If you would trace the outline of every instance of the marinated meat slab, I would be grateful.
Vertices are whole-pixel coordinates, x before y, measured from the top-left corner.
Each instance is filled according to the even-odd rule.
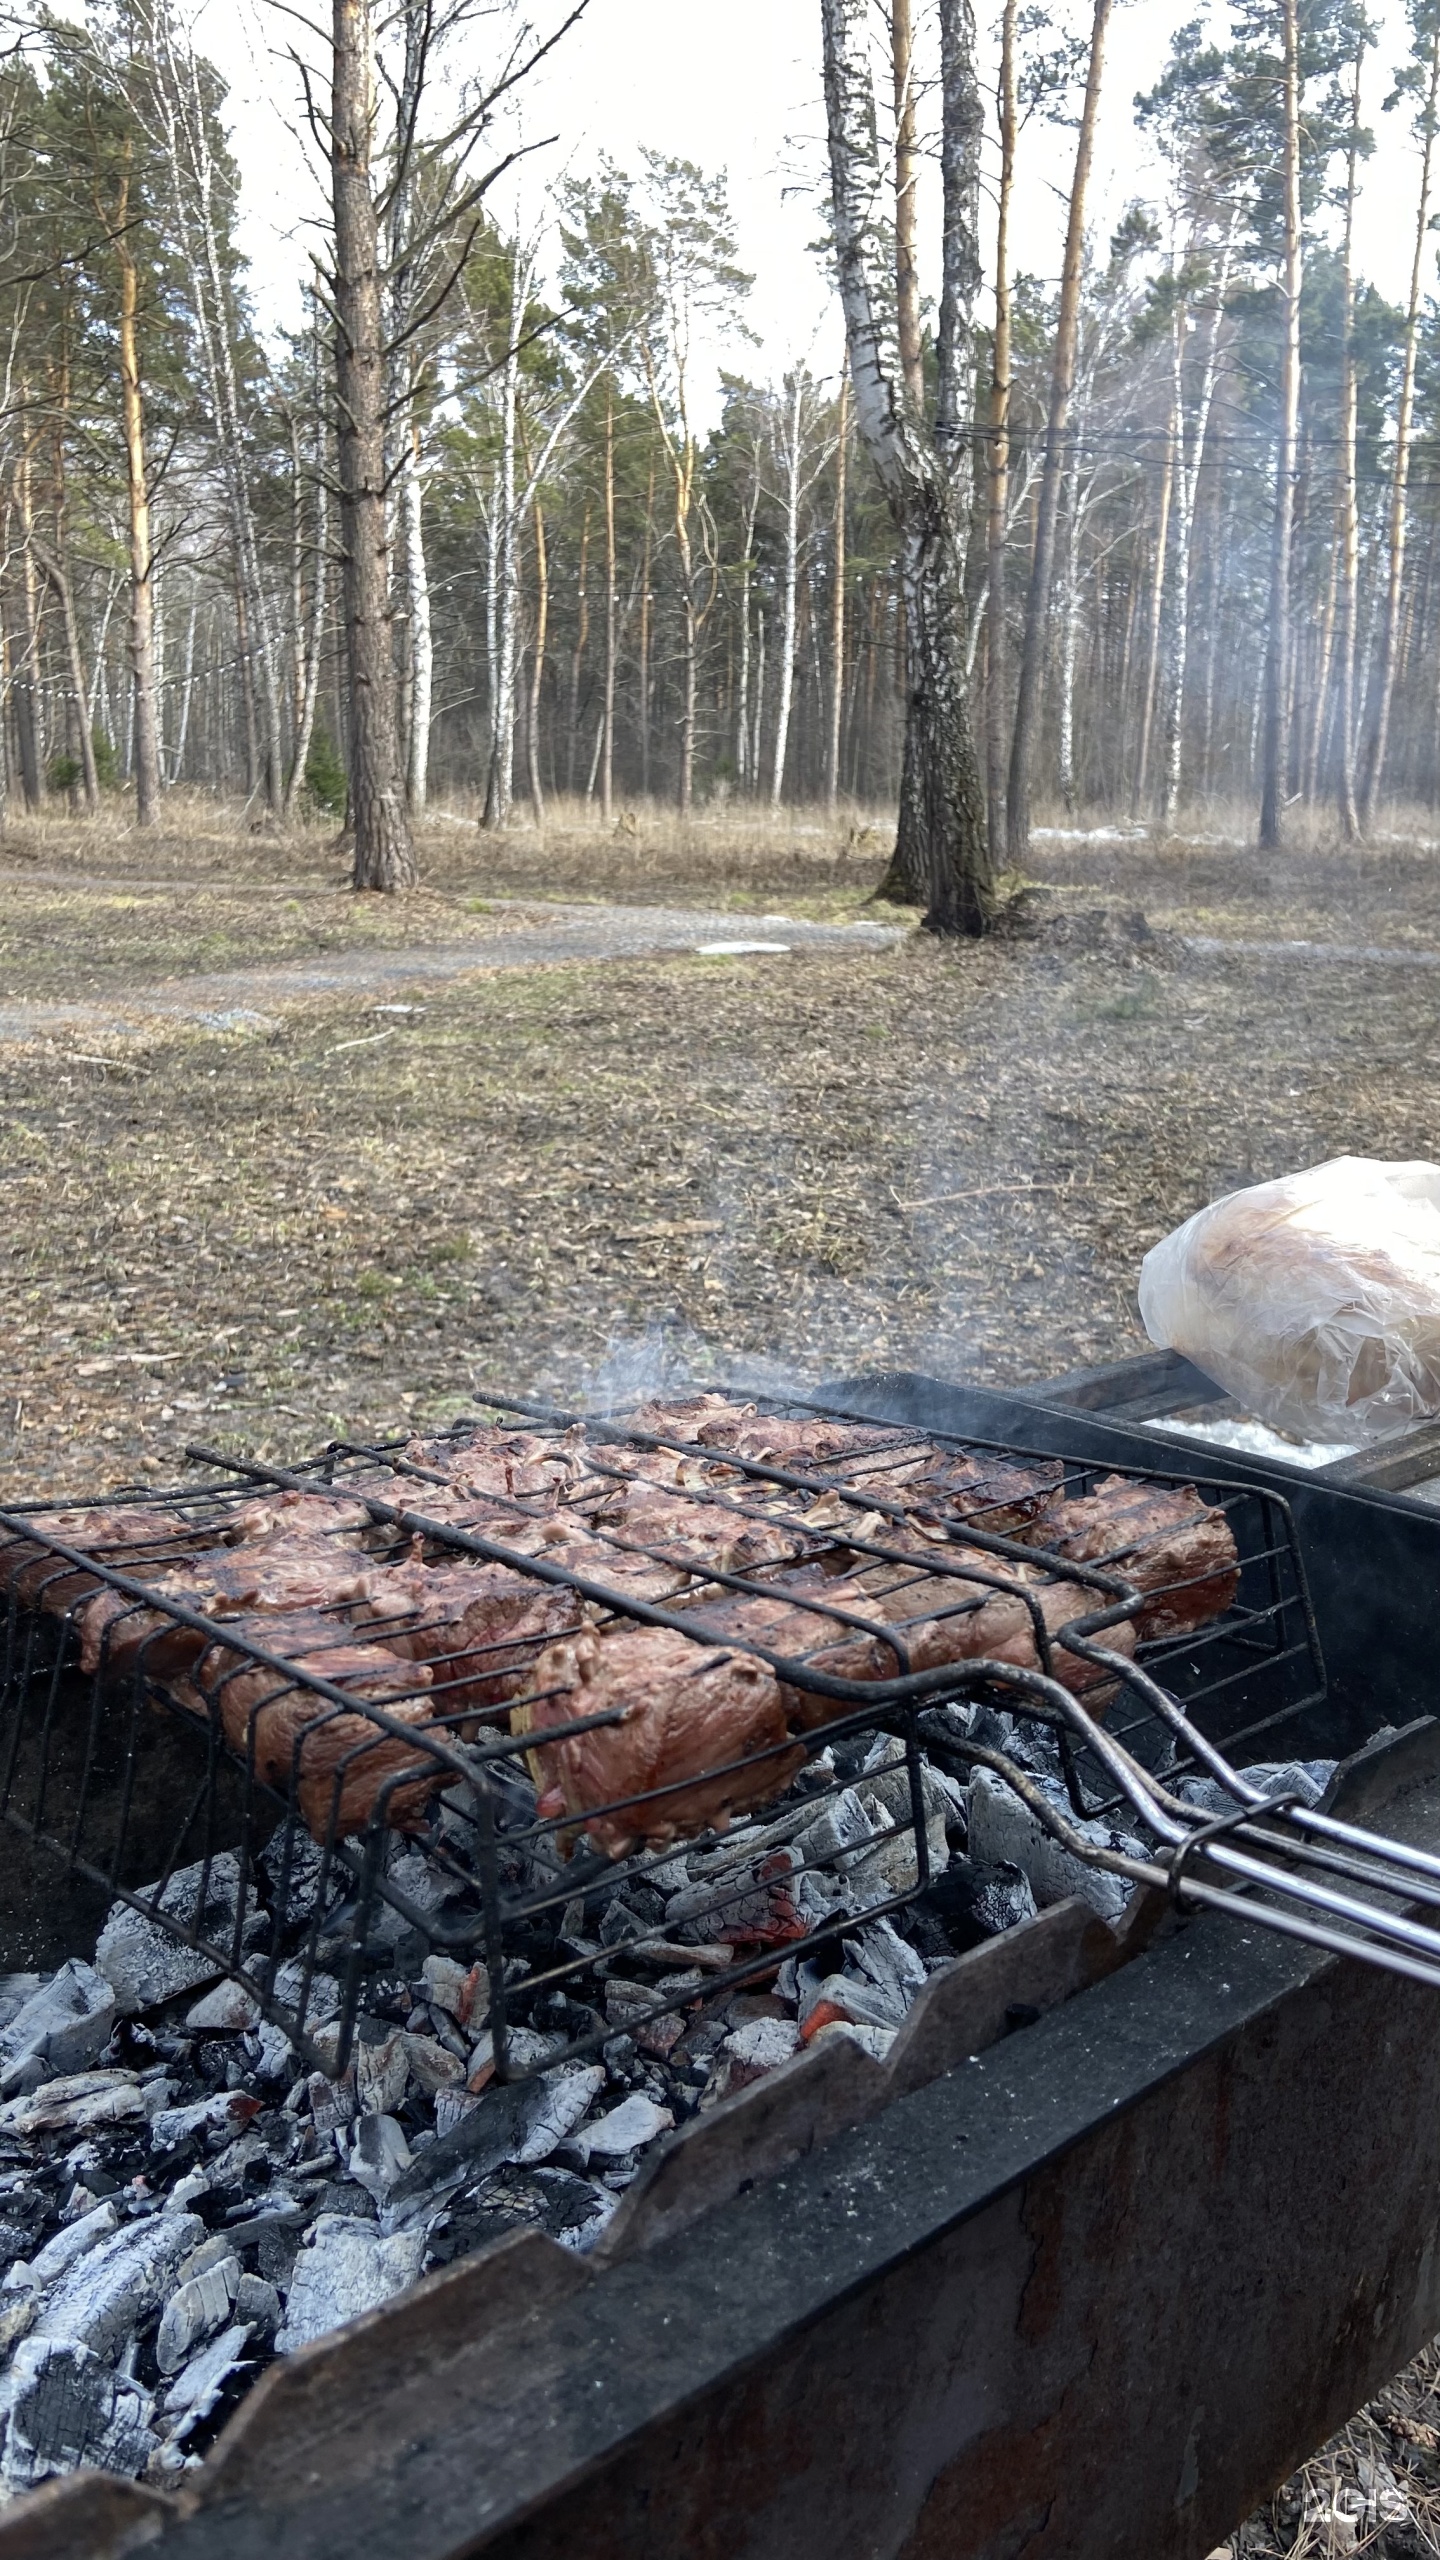
[[[412,1563],[369,1578],[365,1594],[352,1613],[357,1625],[374,1624],[391,1653],[428,1668],[437,1709],[448,1717],[477,1715],[506,1703],[532,1680],[538,1648],[581,1623],[581,1604],[565,1587],[539,1584],[501,1566]]]
[[[827,1681],[871,1683],[983,1659],[1049,1673],[1098,1710],[1114,1692],[1112,1674],[1048,1640],[1094,1604],[1084,1589],[1017,1566],[997,1591],[993,1559],[974,1558],[975,1579],[967,1579],[959,1556],[954,1574],[911,1574],[888,1567],[884,1584],[826,1575],[819,1567],[786,1576],[766,1595],[714,1592],[692,1607],[697,1638],[718,1648],[698,1656],[695,1642],[663,1628],[596,1632],[548,1649],[534,1667],[535,1698],[516,1707],[514,1729],[533,1734],[570,1716],[616,1710],[616,1724],[534,1749],[532,1756],[552,1809],[582,1818],[591,1843],[614,1856],[624,1855],[639,1841],[659,1846],[765,1801],[788,1784],[800,1762],[776,1748],[782,1737],[813,1733],[855,1707],[787,1675],[786,1666],[804,1666]],[[1135,1633],[1123,1624],[1100,1639],[1109,1652],[1133,1656]],[[708,1665],[705,1684],[692,1685],[699,1661]]]
[[[348,1712],[301,1681],[259,1662],[240,1648],[247,1640],[273,1650],[274,1624],[264,1618],[236,1622],[236,1646],[216,1645],[204,1651],[189,1678],[175,1684],[171,1694],[192,1713],[219,1718],[227,1743],[242,1758],[252,1757],[257,1776],[267,1785],[294,1798],[314,1838],[349,1836],[366,1828],[386,1787],[385,1814],[391,1828],[411,1828],[450,1773],[420,1742],[406,1743],[363,1715]],[[404,1659],[380,1643],[338,1642],[333,1624],[313,1616],[297,1616],[288,1630],[288,1652],[298,1669],[381,1708],[388,1717],[421,1733],[443,1733],[427,1695],[433,1677],[429,1665]],[[410,1783],[392,1784],[402,1774]]]
[[[616,1859],[641,1842],[662,1845],[709,1827],[723,1828],[735,1813],[768,1801],[790,1784],[808,1755],[790,1743],[780,1681],[755,1655],[707,1646],[668,1629],[619,1629],[605,1637],[589,1628],[548,1648],[535,1667],[535,1698],[513,1711],[516,1730],[539,1736],[546,1728],[613,1711],[617,1722],[545,1744],[531,1754],[541,1773],[541,1816],[564,1813],[583,1821],[591,1844]]]
[[[1236,1543],[1222,1508],[1206,1504],[1193,1487],[1163,1488],[1113,1476],[1101,1480],[1090,1495],[1073,1499],[1057,1498],[1040,1514],[1030,1530],[1035,1542],[1072,1561],[1094,1564],[1138,1586],[1148,1596],[1135,1621],[1139,1638],[1150,1641],[1191,1633],[1223,1614],[1234,1602],[1239,1581]]]
[[[363,1600],[376,1571],[361,1552],[318,1539],[296,1539],[287,1545],[277,1539],[253,1548],[218,1548],[160,1572],[141,1575],[155,1595],[156,1606],[148,1608],[106,1587],[80,1603],[75,1613],[81,1639],[81,1668],[92,1672],[104,1659],[107,1670],[117,1674],[130,1670],[143,1647],[146,1668],[157,1673],[172,1672],[198,1656],[207,1639],[166,1612],[165,1599],[213,1619],[262,1612],[281,1618],[296,1611],[343,1607]]]
[[[8,1534],[0,1546],[0,1588],[12,1593],[22,1606],[39,1606],[62,1615],[77,1598],[96,1587],[99,1577],[79,1567],[67,1567],[43,1541],[47,1536],[132,1574],[145,1569],[148,1563],[169,1563],[204,1541],[181,1513],[156,1507],[119,1503],[107,1506],[77,1507],[30,1515],[34,1537]]]

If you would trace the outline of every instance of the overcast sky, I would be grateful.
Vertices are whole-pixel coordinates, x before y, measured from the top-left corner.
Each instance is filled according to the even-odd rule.
[[[587,13],[532,85],[522,108],[527,137],[558,136],[518,183],[527,222],[540,211],[545,173],[591,168],[603,150],[625,165],[644,143],[728,172],[743,265],[756,274],[748,318],[760,342],[746,369],[777,375],[798,355],[824,374],[838,361],[839,337],[832,296],[813,248],[824,165],[817,0],[589,0]],[[297,81],[283,54],[294,24],[263,0],[205,0],[196,37],[230,83],[230,119],[244,182],[244,233],[261,321],[295,322],[317,195],[291,133]],[[1133,98],[1159,76],[1176,28],[1205,8],[1205,0],[1123,0],[1113,23],[1096,165],[1095,222],[1099,232],[1134,194],[1156,194],[1155,172],[1133,122]],[[1381,144],[1366,172],[1358,232],[1361,266],[1392,299],[1404,299],[1413,237],[1415,166],[1403,125],[1379,113],[1391,67],[1403,52],[1404,0],[1370,0],[1383,34],[1369,65],[1369,115]],[[1024,136],[1017,194],[1016,263],[1041,276],[1057,272],[1073,140],[1069,132],[1037,124]],[[1070,22],[1089,21],[1081,0],[1059,0]],[[980,0],[981,26],[999,11]]]

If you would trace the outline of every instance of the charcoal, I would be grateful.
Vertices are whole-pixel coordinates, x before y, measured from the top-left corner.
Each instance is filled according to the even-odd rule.
[[[145,2094],[134,2071],[111,2067],[54,2078],[29,2094],[0,2103],[0,2129],[25,2139],[42,2132],[75,2131],[147,2119]]]
[[[463,2085],[466,2075],[466,2064],[445,2045],[428,2035],[406,2031],[403,2036],[403,2046],[410,2074],[424,2092],[434,2098],[442,2089],[452,2089]]]
[[[241,2279],[239,2260],[231,2253],[180,2282],[164,2306],[155,2345],[156,2364],[162,2375],[174,2375],[184,2366],[199,2344],[227,2322]]]
[[[261,2014],[258,2004],[250,1992],[234,1980],[223,1980],[203,1995],[186,2013],[185,2022],[187,2029],[198,2032],[206,2031],[237,2032],[259,2027]]]
[[[43,2291],[62,2276],[83,2256],[118,2227],[119,2216],[112,2201],[106,2199],[76,2220],[65,2225],[29,2260],[26,2281],[34,2290]]]
[[[45,1985],[47,1977],[38,1973],[19,1972],[0,1975],[0,2030],[7,2028],[24,2004]]]
[[[179,2421],[170,2438],[171,2445],[179,2445],[213,2412],[229,2379],[242,2367],[244,2349],[252,2336],[249,2323],[238,2322],[227,2327],[192,2358],[166,2391],[163,2405],[166,2416]]]
[[[247,2271],[240,2274],[234,2298],[235,2316],[254,2334],[270,2338],[278,2327],[282,2314],[281,2297],[275,2284]]]
[[[362,2313],[375,2308],[415,2280],[423,2262],[424,2234],[420,2228],[383,2235],[375,2225],[353,2217],[327,2213],[319,2215],[296,2259],[283,2324],[275,2339],[277,2353],[289,2353]]]
[[[396,2029],[376,2043],[357,2042],[352,2054],[357,2102],[361,2115],[392,2116],[403,2101],[410,2074],[410,2060],[406,2036]]]
[[[590,2156],[603,2161],[620,2161],[648,2144],[673,2127],[674,2113],[637,2091],[626,2097],[619,2106],[584,2129],[584,2145]]]
[[[309,1974],[303,1963],[296,1961],[281,1964],[275,1972],[272,1995],[276,2003],[295,2013],[298,2029],[318,2043],[321,2031],[336,2017],[341,2005],[340,1985],[331,1974],[319,1970]],[[298,2062],[291,2037],[285,2028],[265,2019],[258,2029],[257,2077],[267,2084],[293,2080]]]
[[[884,2062],[898,2032],[895,2028],[838,2020],[827,2022],[810,2041],[816,2046],[842,2038],[856,2044],[875,2061]]]
[[[40,2312],[34,2331],[36,2339],[74,2341],[105,2355],[118,2349],[139,2321],[162,2302],[187,2252],[206,2236],[204,2224],[193,2214],[158,2215],[120,2228],[98,2242],[63,2276]]]
[[[1089,1903],[1104,1919],[1115,1921],[1122,1913],[1133,1889],[1126,1879],[1089,1866],[1059,1843],[1009,1786],[985,1768],[978,1769],[970,1787],[970,1853],[978,1864],[1012,1864],[1024,1870],[1037,1908],[1045,1908],[1073,1895]],[[1059,1781],[1036,1781],[1054,1796],[1057,1808],[1098,1847],[1127,1849],[1130,1855],[1144,1856],[1141,1846],[1104,1821],[1081,1822],[1075,1817]]]
[[[172,2150],[196,2135],[213,2142],[234,2133],[259,2111],[260,2101],[239,2091],[225,2091],[181,2106],[166,2106],[150,2119],[150,2139],[155,2151]]]
[[[1239,1772],[1244,1781],[1271,1797],[1294,1790],[1308,1808],[1316,1805],[1324,1794],[1337,1765],[1334,1761],[1318,1761],[1256,1764]],[[1213,1818],[1222,1818],[1238,1809],[1235,1797],[1214,1780],[1188,1776],[1175,1782],[1174,1793]]]
[[[129,1903],[117,1901],[106,1920],[96,1948],[95,1967],[111,1983],[120,2010],[139,2013],[217,1977],[224,1969],[212,1955],[190,1948]],[[176,1871],[162,1892],[156,1885],[141,1889],[139,1900],[148,1899],[185,1928],[218,1944],[230,1942],[241,1907],[241,1879],[238,1859],[226,1851],[209,1860]],[[266,1925],[251,1885],[246,1894],[242,1945],[253,1946]]]
[[[605,2085],[606,2073],[600,2065],[579,2065],[551,2072],[533,2084],[539,2100],[527,2115],[524,2130],[508,2156],[521,2166],[542,2163],[575,2130]]]
[[[359,2116],[347,2163],[349,2176],[368,2191],[380,2203],[411,2164],[411,2152],[401,2127],[392,2115],[372,2112]]]
[[[977,1869],[972,1905],[975,1921],[986,1935],[998,1934],[1035,1916],[1037,1905],[1028,1877],[1020,1867],[1006,1862],[986,1869]]]
[[[137,2384],[110,2371],[99,2356],[82,2342],[32,2336],[19,2343],[5,2384],[6,2432],[0,2475],[11,2490],[23,2489],[82,2464],[133,2476],[139,2473],[158,2449],[158,2439],[151,2430],[154,2402]]]
[[[110,2039],[117,2009],[115,1989],[100,1971],[78,1959],[71,1959],[24,2001],[0,2035],[0,2091],[9,2096],[32,2065],[46,2066],[46,2076],[77,2072],[98,2061]]]
[[[742,2022],[725,2039],[716,2056],[704,2102],[709,2104],[746,2086],[792,2058],[800,2046],[800,2027],[792,2020],[763,2017]],[[625,2103],[632,2107],[646,2102],[635,2097]],[[626,2108],[617,2111],[617,2119],[624,2119]]]

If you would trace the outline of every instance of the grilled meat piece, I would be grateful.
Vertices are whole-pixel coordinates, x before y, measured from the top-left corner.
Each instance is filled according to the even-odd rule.
[[[1093,1605],[1083,1587],[1015,1566],[1002,1590],[962,1577],[886,1567],[864,1582],[810,1567],[779,1579],[765,1595],[709,1591],[693,1606],[694,1640],[668,1628],[592,1630],[547,1648],[534,1667],[534,1696],[514,1709],[512,1729],[538,1737],[530,1755],[545,1806],[581,1821],[594,1846],[617,1858],[642,1841],[656,1846],[727,1821],[736,1811],[765,1803],[791,1781],[805,1755],[781,1749],[784,1737],[815,1732],[854,1707],[786,1676],[786,1666],[799,1663],[827,1678],[867,1684],[987,1658],[1035,1671],[1043,1666],[1035,1613],[1047,1640]],[[1111,1673],[1055,1645],[1050,1671],[1097,1712],[1114,1692]],[[616,1723],[553,1742],[537,1740],[548,1726],[617,1709]],[[1124,1624],[1102,1638],[1111,1653],[1133,1655],[1134,1632]],[[992,1576],[991,1559],[976,1558],[977,1571]],[[752,1649],[761,1646],[780,1661],[768,1664]]]
[[[10,1590],[23,1606],[39,1606],[54,1614],[64,1614],[80,1596],[96,1588],[101,1577],[65,1563],[43,1541],[51,1536],[115,1569],[138,1574],[170,1564],[204,1545],[213,1532],[199,1529],[179,1513],[156,1506],[118,1503],[106,1506],[78,1507],[30,1515],[31,1535],[0,1533],[0,1588]]]
[[[174,1684],[171,1694],[192,1712],[219,1719],[227,1743],[242,1757],[252,1752],[256,1774],[264,1783],[296,1802],[314,1839],[325,1840],[333,1818],[336,1838],[362,1831],[373,1817],[386,1783],[411,1772],[385,1799],[385,1818],[389,1828],[414,1828],[434,1792],[451,1782],[451,1773],[418,1739],[428,1732],[444,1738],[426,1694],[433,1678],[429,1665],[401,1658],[384,1644],[337,1641],[334,1624],[312,1615],[296,1615],[280,1628],[266,1618],[238,1621],[235,1645],[213,1645],[204,1652],[188,1677]],[[374,1719],[347,1711],[293,1677],[257,1661],[239,1647],[249,1642],[285,1654],[299,1669],[342,1689],[358,1703],[369,1702],[417,1734],[413,1743],[387,1733]]]
[[[539,1498],[564,1500],[583,1465],[583,1433],[575,1429],[548,1433],[482,1426],[464,1439],[410,1440],[402,1454],[409,1464],[435,1470],[457,1491],[532,1502]]]
[[[667,1629],[617,1629],[604,1636],[588,1628],[547,1648],[535,1666],[535,1697],[514,1710],[513,1724],[528,1734],[614,1709],[617,1723],[538,1745],[531,1758],[540,1770],[542,1814],[568,1813],[582,1823],[594,1847],[617,1859],[641,1842],[659,1845],[710,1827],[724,1828],[735,1812],[766,1802],[788,1785],[806,1759],[805,1749],[789,1744],[780,1681],[757,1657],[726,1647],[710,1647]]]
[[[228,1545],[254,1545],[291,1542],[297,1538],[331,1538],[338,1542],[352,1542],[356,1534],[372,1527],[369,1509],[345,1489],[317,1487],[303,1491],[284,1487],[238,1506],[217,1530],[217,1539]]]
[[[798,1559],[816,1544],[792,1516],[756,1516],[748,1504],[744,1511],[723,1502],[699,1502],[662,1486],[631,1482],[610,1488],[599,1504],[587,1515],[597,1528],[603,1527],[619,1537],[652,1548],[673,1561],[737,1573],[749,1573],[761,1566]]]
[[[1189,1634],[1225,1612],[1233,1603],[1239,1583],[1238,1550],[1223,1509],[1205,1503],[1193,1487],[1164,1488],[1113,1476],[1102,1479],[1088,1497],[1053,1499],[1021,1533],[1027,1541],[1077,1562],[1091,1563],[1130,1582],[1148,1596],[1134,1623],[1142,1641]]]
[[[507,1702],[532,1679],[538,1648],[582,1624],[582,1603],[562,1586],[551,1586],[495,1565],[426,1565],[416,1562],[371,1576],[363,1600],[353,1613],[357,1623],[383,1628],[385,1645],[393,1654],[429,1667],[436,1713],[474,1715]]]
[[[166,1598],[209,1619],[261,1613],[277,1617],[298,1611],[336,1609],[363,1599],[377,1568],[359,1551],[336,1546],[325,1539],[297,1539],[286,1545],[277,1540],[252,1548],[210,1550],[160,1572],[139,1575],[156,1595],[153,1610],[105,1587],[83,1601],[74,1613],[81,1640],[81,1668],[91,1672],[101,1665],[118,1676],[132,1669],[143,1646],[146,1671],[167,1675],[196,1659],[209,1639],[165,1611]]]

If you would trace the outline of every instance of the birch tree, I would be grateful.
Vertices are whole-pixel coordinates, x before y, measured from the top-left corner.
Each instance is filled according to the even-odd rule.
[[[1362,832],[1372,825],[1387,750],[1401,618],[1408,519],[1408,487],[1414,424],[1415,388],[1421,302],[1431,247],[1432,201],[1437,122],[1440,118],[1440,0],[1408,0],[1413,59],[1397,85],[1395,96],[1414,95],[1420,100],[1417,122],[1420,157],[1417,209],[1395,427],[1387,537],[1387,573],[1358,810]]]
[[[1018,869],[1024,862],[1029,844],[1032,771],[1040,703],[1060,497],[1066,463],[1067,433],[1075,376],[1084,257],[1085,219],[1107,34],[1114,0],[1094,0],[1086,81],[1069,201],[1045,444],[1010,756],[1006,814],[1008,859]]]
[[[967,474],[962,460],[973,365],[971,322],[979,278],[977,221],[981,104],[976,76],[973,12],[967,0],[939,0],[942,221],[941,288],[933,416],[918,411],[905,380],[891,259],[881,219],[884,170],[865,0],[821,0],[834,245],[858,432],[889,506],[900,551],[906,639],[906,724],[898,828],[888,885],[923,884],[926,922],[935,932],[983,934],[993,917],[995,886],[968,696],[962,526]]]

